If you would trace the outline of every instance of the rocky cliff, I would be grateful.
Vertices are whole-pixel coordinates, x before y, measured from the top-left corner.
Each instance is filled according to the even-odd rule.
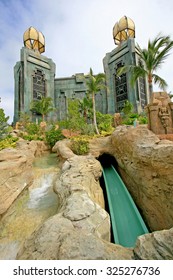
[[[118,164],[118,168],[122,178],[136,203],[142,213],[144,218],[151,230],[170,229],[173,225],[173,205],[172,201],[173,185],[173,174],[172,170],[173,166],[173,141],[161,140],[145,126],[141,126],[135,127],[119,126],[111,136],[91,141],[90,146],[90,151],[95,157],[99,157],[99,155],[106,153],[114,156]]]
[[[10,148],[1,150],[0,153],[0,215],[6,212],[6,211],[22,191],[23,189],[31,184],[33,180],[32,167],[32,163],[35,157],[46,151],[48,148],[43,142],[39,141],[32,141],[30,142],[22,140],[18,141],[16,149]]]

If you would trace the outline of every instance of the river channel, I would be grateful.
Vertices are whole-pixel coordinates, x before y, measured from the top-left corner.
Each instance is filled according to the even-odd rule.
[[[0,221],[0,260],[13,260],[15,259],[20,246],[23,241],[38,227],[47,219],[58,212],[58,198],[57,194],[53,190],[53,186],[55,181],[59,175],[60,169],[56,154],[49,154],[35,159],[33,164],[34,180],[33,184],[27,189],[23,191],[20,195],[7,211]]]

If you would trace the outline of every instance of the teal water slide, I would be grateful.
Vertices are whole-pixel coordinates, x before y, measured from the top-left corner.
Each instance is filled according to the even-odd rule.
[[[137,237],[143,234],[148,233],[148,230],[134,202],[130,194],[124,184],[122,180],[115,169],[112,165],[107,167],[103,167],[103,176],[105,184],[110,213],[112,223],[112,227],[114,242],[121,245],[125,247],[134,247]]]

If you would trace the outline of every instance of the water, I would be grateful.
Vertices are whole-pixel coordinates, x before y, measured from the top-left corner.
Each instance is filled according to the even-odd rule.
[[[47,219],[58,211],[58,196],[54,193],[53,188],[54,183],[59,173],[60,169],[58,166],[57,158],[55,154],[50,154],[36,159],[33,165],[34,178],[34,183],[28,189],[24,190],[20,196],[16,200],[3,217],[0,222],[0,259],[8,260],[15,259],[21,243],[38,227]]]

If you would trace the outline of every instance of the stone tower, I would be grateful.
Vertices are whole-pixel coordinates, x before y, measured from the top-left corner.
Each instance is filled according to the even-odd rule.
[[[124,16],[114,25],[113,30],[113,37],[114,41],[117,46],[114,50],[109,53],[107,53],[103,60],[104,70],[106,75],[107,85],[111,94],[107,94],[107,112],[109,113],[120,112],[124,106],[125,100],[127,100],[132,103],[135,111],[139,113],[143,111],[148,101],[148,97],[147,80],[143,78],[138,79],[135,87],[131,85],[131,73],[122,74],[120,78],[117,75],[117,70],[121,67],[127,65],[138,65],[142,63],[140,60],[135,47],[135,25],[133,21],[128,17]]]
[[[23,36],[24,46],[21,50],[20,57],[20,61],[16,63],[14,68],[15,90],[14,118],[14,124],[19,118],[20,112],[24,112],[31,115],[30,107],[31,101],[39,99],[43,96],[46,97],[50,97],[54,100],[54,87],[55,67],[55,63],[50,59],[42,55],[45,50],[45,40],[43,34],[35,29],[34,27],[31,27],[27,30],[26,30]],[[36,118],[37,116],[32,115],[33,118]]]

